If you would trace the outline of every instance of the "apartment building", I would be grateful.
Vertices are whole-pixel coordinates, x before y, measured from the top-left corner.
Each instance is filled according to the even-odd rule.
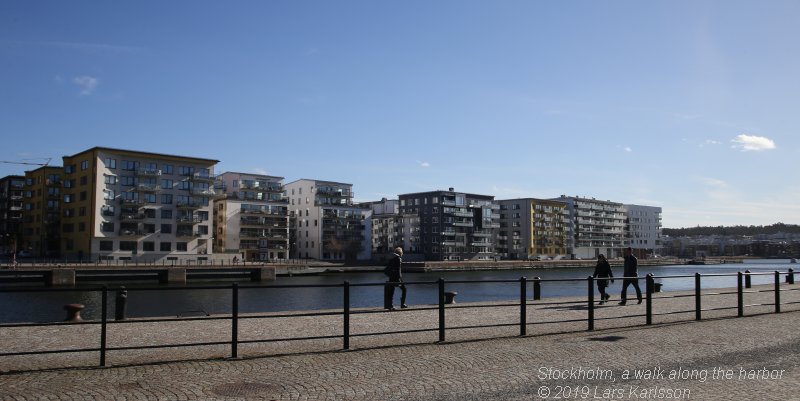
[[[289,210],[293,223],[290,228],[293,232],[294,242],[290,244],[292,251],[291,257],[334,261],[355,260],[367,260],[371,258],[371,209],[353,204],[352,184],[310,179],[300,179],[284,185],[286,195],[289,199]]]
[[[386,260],[393,255],[395,247],[403,247],[403,219],[399,212],[399,200],[390,200],[384,198],[379,201],[363,203],[362,206],[367,206],[371,209],[372,235],[372,254],[374,259],[380,261]]]
[[[23,208],[23,198],[25,183],[25,176],[10,175],[0,179],[0,255],[6,254],[16,251],[18,243],[21,239],[22,234]]]
[[[497,238],[497,252],[501,257],[509,259],[530,259],[536,257],[543,257],[559,259],[568,255],[567,250],[569,231],[569,217],[566,203],[558,201],[529,198],[496,201],[500,206],[500,227]]]
[[[17,249],[28,253],[35,258],[51,258],[60,257],[61,239],[61,226],[62,184],[63,168],[55,166],[44,166],[34,170],[25,172],[25,176],[23,196],[23,206],[22,240]]]
[[[411,221],[416,217],[417,222],[410,222],[408,228],[413,229],[416,223],[419,227],[418,231],[409,236],[409,240],[417,240],[413,247],[407,247],[406,252],[421,254],[425,260],[490,260],[496,257],[494,240],[499,224],[500,216],[498,212],[500,207],[494,200],[494,196],[456,192],[452,187],[446,191],[442,190],[399,195],[400,212]]]
[[[662,208],[658,207],[629,204],[625,206],[627,210],[627,224],[626,228],[628,245],[633,249],[634,253],[637,257],[645,257],[662,254]]]
[[[567,204],[570,222],[569,227],[570,231],[568,249],[568,253],[583,259],[589,259],[596,258],[600,253],[609,258],[621,257],[623,253],[623,248],[627,246],[626,222],[627,216],[627,210],[623,204],[614,202],[597,200],[593,198],[563,196],[553,199]]]
[[[236,254],[245,260],[264,260],[285,259],[289,257],[289,221],[288,198],[284,198],[283,177],[233,172],[227,172],[218,176],[215,188],[221,195],[214,204],[215,241],[214,253]]]
[[[215,178],[213,170],[218,160],[99,147],[95,147],[71,156],[64,156],[61,231],[62,237],[61,252],[68,257],[86,259],[148,261],[175,260],[207,260],[212,250],[212,201],[215,196],[213,185]]]

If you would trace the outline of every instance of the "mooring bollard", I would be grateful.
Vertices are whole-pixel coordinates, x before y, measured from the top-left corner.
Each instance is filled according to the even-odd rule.
[[[540,277],[534,277],[533,282],[533,299],[536,300],[540,300],[541,298],[541,281]]]
[[[75,322],[78,321],[83,321],[80,315],[80,311],[86,307],[82,304],[72,303],[74,304],[68,304],[63,307],[67,313],[65,321]]]
[[[788,268],[788,273],[786,277],[786,283],[789,284],[794,284],[794,270],[790,268],[789,270]]]
[[[455,304],[455,297],[456,297],[458,293],[453,291],[444,292],[445,298],[444,304]]]
[[[748,270],[745,270],[745,277],[744,275],[745,283],[745,288],[751,288],[751,278],[750,273],[752,273]]]
[[[117,292],[115,300],[115,320],[125,320],[126,318],[127,295],[127,291],[125,287],[121,287]]]

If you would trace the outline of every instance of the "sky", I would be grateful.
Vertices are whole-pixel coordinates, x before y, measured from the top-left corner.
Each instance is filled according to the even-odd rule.
[[[663,207],[663,226],[800,224],[800,184],[796,176],[800,151],[800,1],[420,1],[158,1],[114,2],[5,0],[0,5],[0,160],[60,164],[61,158],[97,146],[218,159],[216,174],[228,171],[260,173],[285,177],[285,182],[306,178],[352,183],[357,201],[370,201],[405,193],[447,189],[509,198],[575,196]],[[0,176],[19,174],[34,166],[0,163]]]

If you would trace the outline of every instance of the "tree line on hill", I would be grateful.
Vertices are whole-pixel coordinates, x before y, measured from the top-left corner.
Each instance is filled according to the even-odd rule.
[[[702,226],[683,228],[662,228],[662,234],[673,237],[692,236],[728,235],[737,236],[749,236],[762,234],[791,233],[800,234],[800,225],[793,224],[775,223],[775,224],[764,226],[754,226],[756,225],[746,226],[741,225],[733,226]]]

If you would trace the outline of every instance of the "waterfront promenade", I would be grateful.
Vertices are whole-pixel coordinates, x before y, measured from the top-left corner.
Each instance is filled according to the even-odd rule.
[[[238,345],[240,359],[230,361],[230,345],[110,352],[106,368],[75,368],[97,366],[98,352],[0,358],[0,399],[139,399],[380,400],[543,400],[541,391],[549,391],[549,399],[570,385],[577,391],[607,392],[608,399],[645,399],[636,391],[680,391],[690,399],[764,399],[792,400],[800,380],[800,343],[796,335],[800,314],[800,290],[781,292],[782,314],[772,314],[774,305],[745,307],[745,317],[736,319],[736,295],[704,296],[703,308],[734,307],[727,310],[704,312],[702,321],[694,322],[694,312],[654,316],[652,326],[644,326],[644,305],[617,306],[615,302],[596,308],[595,331],[586,331],[586,321],[528,326],[528,335],[520,338],[517,326],[474,329],[448,330],[445,343],[437,344],[437,332],[357,337],[362,333],[436,327],[437,311],[418,306],[405,311],[379,312],[352,316],[351,351],[341,351],[342,338],[320,340]],[[116,346],[230,340],[230,322],[226,320],[121,324],[109,326],[109,345]],[[97,347],[98,326],[1,328],[4,349],[17,351],[67,347]],[[341,334],[342,316],[240,320],[240,340]],[[519,322],[519,308],[510,307],[447,309],[447,327]],[[583,298],[549,299],[528,302],[527,323],[586,319],[586,304],[555,304]],[[694,298],[658,299],[676,293],[656,293],[653,303],[654,314],[693,310]],[[564,371],[574,368],[586,370],[600,368],[612,372],[611,379],[557,378],[542,373]],[[769,286],[755,286],[764,292],[746,293],[745,304],[769,304],[774,298]],[[622,378],[625,370],[650,370],[652,376]],[[712,379],[715,367],[730,377]],[[659,376],[658,372],[677,372],[679,377]],[[787,291],[798,286],[782,285]]]

